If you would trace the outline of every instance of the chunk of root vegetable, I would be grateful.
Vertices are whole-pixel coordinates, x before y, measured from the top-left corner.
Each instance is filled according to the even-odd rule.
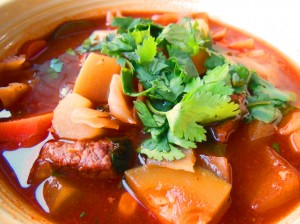
[[[111,120],[110,115],[108,112],[97,111],[97,110],[89,108],[75,108],[71,114],[71,119],[73,123],[78,124],[85,124],[93,128],[107,128],[116,129],[116,131],[119,127],[115,120]]]
[[[116,64],[116,59],[106,56],[91,52],[88,56],[84,62],[82,67],[76,80],[73,92],[81,95],[87,98],[93,102],[100,103],[107,103],[108,94],[109,90],[109,87],[113,74],[120,74],[120,65]]]
[[[182,150],[185,155],[185,157],[184,158],[179,160],[169,161],[164,160],[160,161],[153,159],[147,159],[146,162],[147,166],[155,165],[172,169],[177,170],[182,170],[191,172],[195,172],[193,167],[196,161],[196,158],[193,152],[193,150]]]
[[[4,108],[7,108],[11,106],[22,98],[29,92],[31,88],[27,85],[22,83],[11,83],[6,87],[0,87],[0,101],[3,104]]]
[[[33,145],[37,143],[47,136],[48,132],[47,129],[51,127],[51,123],[53,116],[52,112],[47,114],[37,115],[32,117],[16,120],[4,122],[0,122],[0,143],[9,143],[15,145],[19,145],[19,147],[25,145]]]
[[[159,220],[163,223],[217,223],[229,206],[229,200],[231,185],[218,177],[209,171],[201,168],[195,168],[195,173],[178,170],[174,170],[162,167],[154,166],[149,167],[140,167],[125,171],[125,181],[138,198],[150,211],[154,213]]]
[[[134,124],[136,124],[136,121],[134,120],[132,111],[127,103],[125,94],[123,93],[121,76],[116,74],[114,74],[112,78],[112,80],[110,84],[110,90],[108,98],[108,103],[109,109],[112,115],[119,120],[125,123]]]
[[[56,177],[51,177],[44,183],[43,194],[44,198],[51,213],[52,212],[59,212],[65,208],[65,210],[67,206],[66,206],[69,201],[70,204],[72,200],[73,201],[75,196],[78,196],[79,192],[76,188],[66,181]]]
[[[195,66],[197,70],[200,75],[206,72],[206,67],[205,69],[204,63],[208,56],[208,54],[205,50],[201,49],[200,50],[197,54],[196,54],[192,56],[192,60],[195,65]]]
[[[152,21],[155,21],[153,22],[158,23],[165,26],[166,25],[168,25],[170,23],[177,23],[180,18],[184,16],[183,15],[176,13],[166,13],[162,14],[156,14],[151,17]]]
[[[136,209],[137,205],[137,202],[128,192],[124,192],[121,197],[118,205],[118,209],[120,213],[126,216],[128,216],[133,215]]]
[[[94,128],[86,124],[82,123],[74,123],[72,119],[72,114],[75,109],[80,108],[92,108],[93,105],[91,101],[84,97],[80,95],[75,93],[71,93],[61,100],[58,105],[55,109],[53,114],[54,114],[52,123],[55,131],[58,136],[62,138],[73,139],[88,139],[97,137],[103,134],[104,130],[100,128]]]
[[[213,33],[212,36],[213,40],[218,41],[222,40],[225,36],[227,32],[227,28],[225,26],[223,29]]]
[[[300,185],[299,180],[299,172],[290,164],[271,148],[263,148],[258,156],[265,161],[263,169],[258,169],[252,171],[257,173],[251,178],[251,183],[246,183],[249,189],[245,189],[244,194],[246,199],[250,205],[252,209],[259,213],[262,213],[276,207],[280,206],[293,199],[299,195],[299,189]]]
[[[282,135],[288,135],[295,131],[300,129],[300,111],[298,110],[290,113],[286,116],[284,118],[279,125],[278,130],[278,132]]]
[[[254,39],[250,38],[247,39],[238,41],[230,43],[228,46],[230,49],[240,50],[247,49],[253,49],[255,44]]]

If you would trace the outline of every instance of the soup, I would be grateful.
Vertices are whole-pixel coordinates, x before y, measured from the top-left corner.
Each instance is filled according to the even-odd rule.
[[[96,20],[71,21],[61,25],[48,36],[30,41],[20,48],[18,56],[5,59],[0,65],[0,97],[2,105],[0,129],[1,157],[1,169],[12,189],[22,196],[36,210],[52,222],[62,223],[199,223],[269,223],[283,218],[299,204],[299,130],[298,91],[299,72],[280,54],[264,43],[233,28],[211,19],[204,13],[187,15],[172,14],[136,14],[116,12],[108,12],[107,17]]]

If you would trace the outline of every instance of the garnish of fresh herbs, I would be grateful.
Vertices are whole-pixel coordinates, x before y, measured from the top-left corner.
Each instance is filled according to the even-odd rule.
[[[132,97],[143,96],[143,101],[135,101],[134,106],[146,132],[150,134],[149,138],[142,143],[140,152],[156,160],[169,160],[180,159],[184,157],[182,150],[196,148],[196,143],[206,141],[206,126],[213,123],[241,115],[239,105],[231,100],[232,94],[239,94],[244,96],[248,112],[242,118],[248,121],[255,119],[268,123],[277,122],[281,119],[283,112],[296,97],[291,93],[279,91],[270,83],[263,79],[254,72],[239,64],[233,64],[220,54],[214,50],[211,38],[203,32],[196,20],[185,18],[180,23],[164,26],[154,24],[151,20],[127,18],[115,18],[112,25],[118,28],[117,33],[108,35],[101,43],[96,45],[96,49],[101,49],[101,53],[117,58],[117,62],[122,66],[121,74],[124,93]],[[199,74],[193,61],[194,56],[204,52],[208,55],[204,63],[205,73]],[[142,85],[143,91],[137,91],[136,81]],[[93,50],[93,46],[89,47]]]

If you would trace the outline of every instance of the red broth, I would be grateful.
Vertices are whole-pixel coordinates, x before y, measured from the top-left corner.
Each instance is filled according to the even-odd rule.
[[[151,212],[139,204],[134,214],[130,216],[124,216],[118,212],[118,203],[122,194],[127,191],[121,186],[122,176],[114,180],[90,179],[73,176],[69,177],[61,173],[57,176],[69,182],[79,191],[77,195],[66,203],[63,208],[58,211],[51,213],[43,205],[43,198],[39,192],[42,183],[32,184],[27,183],[28,172],[44,142],[54,137],[50,135],[44,141],[38,144],[34,142],[27,144],[33,147],[24,146],[20,148],[7,145],[1,145],[0,168],[14,191],[22,196],[34,209],[50,220],[60,223],[159,223]],[[64,87],[66,92],[73,88],[75,80],[80,69],[81,56],[67,54],[66,51],[70,48],[76,48],[96,29],[107,29],[104,18],[96,20],[89,20],[79,23],[82,25],[72,26],[64,33],[59,28],[52,34],[42,39],[46,44],[38,52],[29,59],[26,65],[18,71],[0,74],[0,86],[4,86],[11,82],[28,80],[35,85],[30,94],[8,111],[12,115],[4,116],[2,110],[0,119],[5,121],[53,111],[61,97],[61,92]],[[254,212],[244,194],[253,191],[248,183],[252,181],[256,171],[263,168],[266,161],[260,155],[259,149],[272,146],[276,141],[280,147],[280,154],[300,172],[300,154],[293,151],[288,142],[288,138],[278,134],[274,134],[258,141],[250,141],[248,134],[249,124],[243,124],[228,140],[226,150],[226,155],[232,167],[233,179],[233,186],[231,194],[232,204],[220,223],[271,223],[287,215],[300,201],[298,197],[279,207],[261,214]],[[262,41],[255,39],[255,50],[261,49],[266,53],[263,57],[252,57],[248,51],[239,51],[228,48],[228,44],[250,36],[232,27],[227,26],[227,35],[220,41],[215,41],[216,46],[233,60],[240,62],[254,61],[268,68],[272,68],[272,76],[261,74],[278,88],[293,91],[300,97],[300,90],[297,85],[300,81],[300,72],[286,58]],[[141,127],[121,126],[120,135],[124,135],[133,141],[133,145],[136,149],[144,137]],[[57,76],[51,76],[48,71],[51,58],[59,58],[64,64],[62,72]],[[225,28],[224,24],[210,20],[209,23],[212,33]],[[208,143],[198,145],[198,154],[204,153]],[[27,53],[29,42],[20,49],[20,54]],[[253,163],[257,158],[256,169],[251,169]],[[141,14],[137,16],[147,17],[151,14]],[[261,181],[257,177],[254,181]],[[116,132],[109,135],[114,136]]]

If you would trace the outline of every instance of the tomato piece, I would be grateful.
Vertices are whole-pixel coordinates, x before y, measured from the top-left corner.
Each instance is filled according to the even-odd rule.
[[[13,147],[18,146],[24,146],[33,145],[37,143],[43,139],[48,135],[48,130],[51,126],[52,119],[53,117],[53,113],[49,113],[45,114],[39,115],[32,117],[26,118],[4,122],[0,123],[0,144],[8,145]]]

